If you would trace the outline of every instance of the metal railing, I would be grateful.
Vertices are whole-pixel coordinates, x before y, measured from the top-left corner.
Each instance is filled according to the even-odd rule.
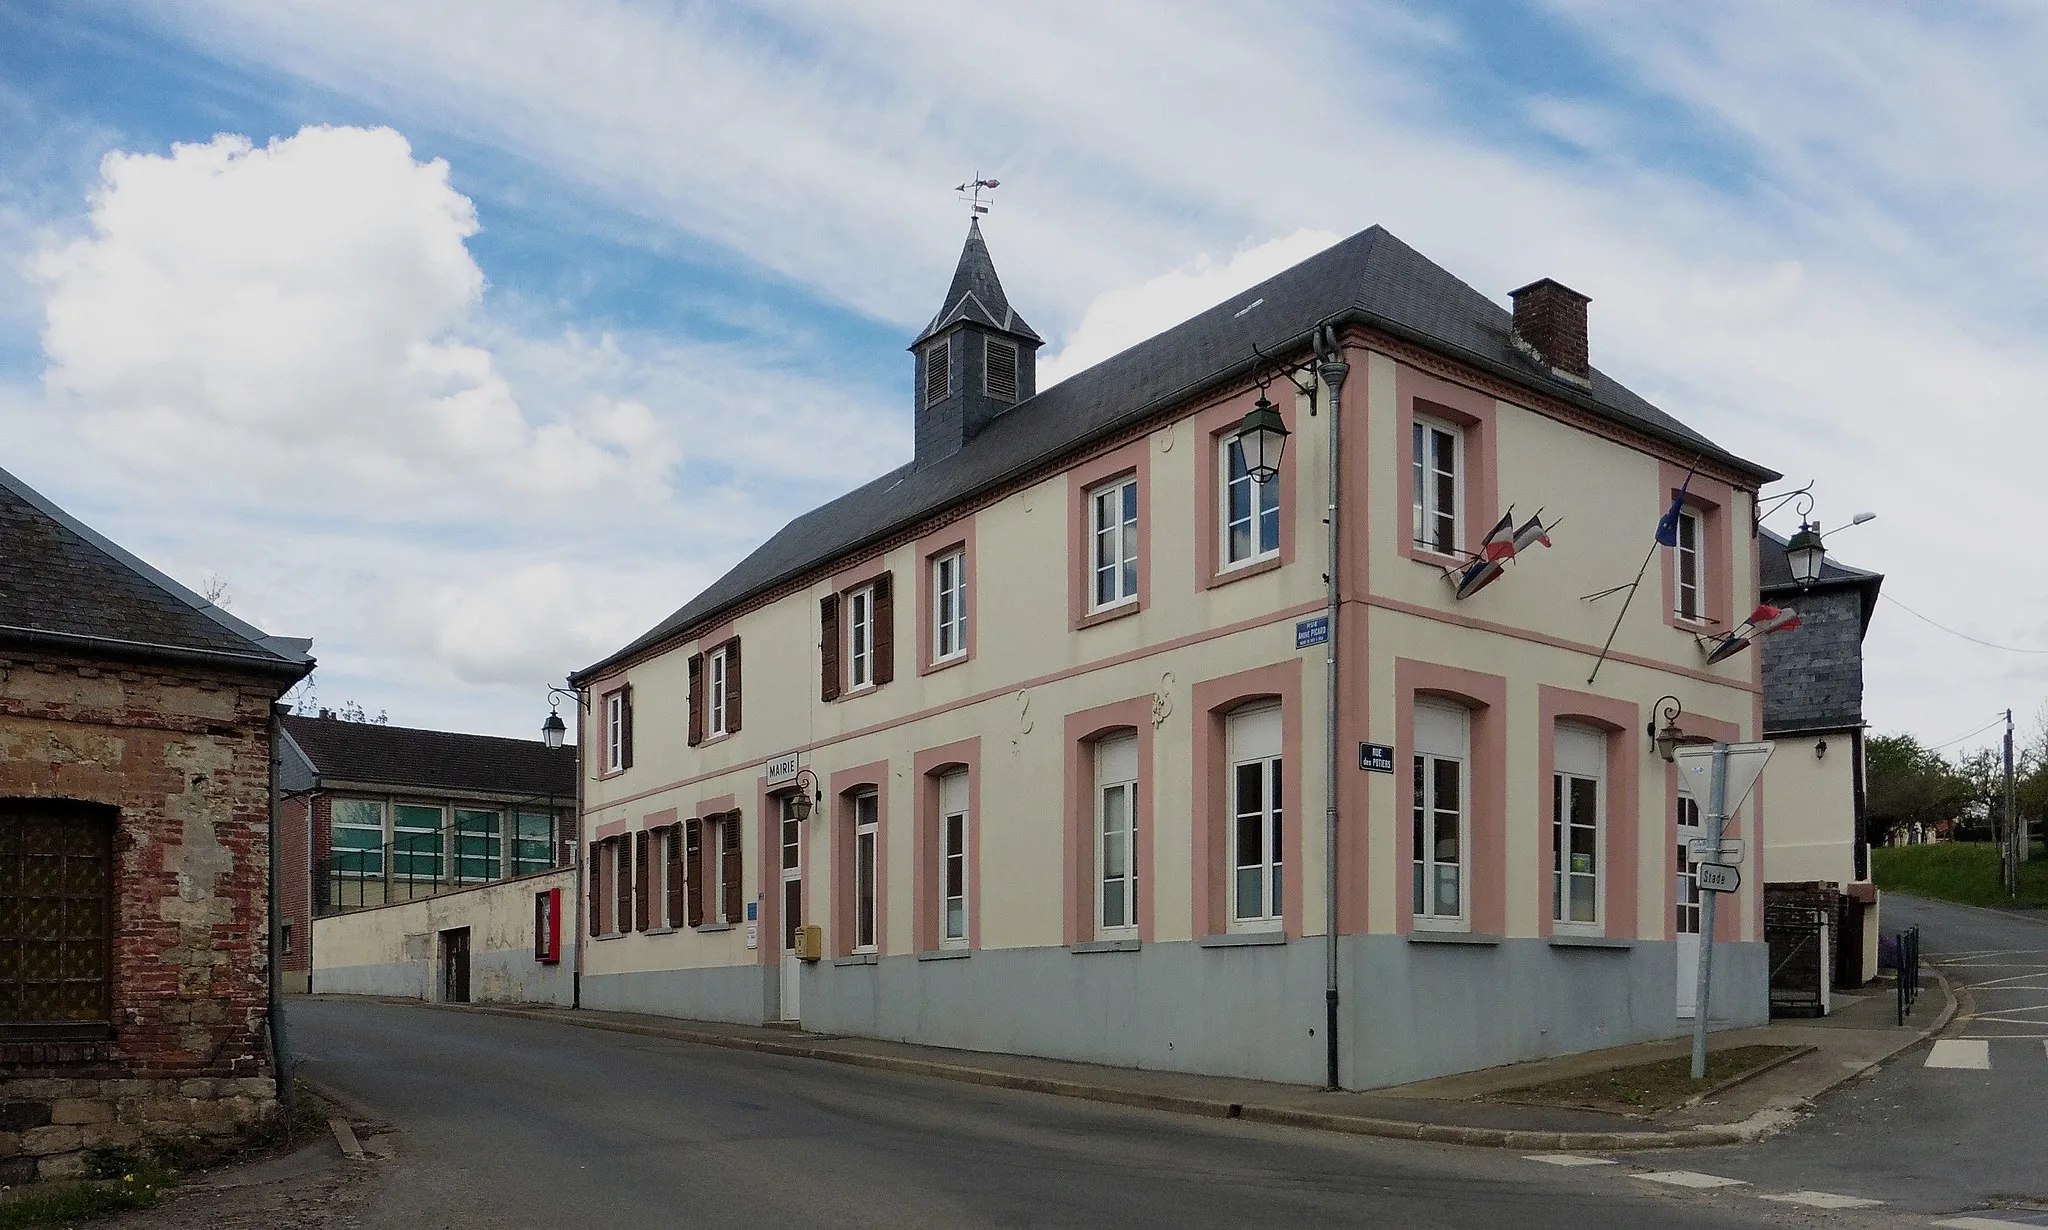
[[[1897,959],[1897,1023],[1903,1026],[1917,1000],[1920,988],[1920,932],[1917,926],[1898,933],[1896,941]]]
[[[336,848],[312,864],[312,913],[320,917],[423,898],[506,879],[574,866],[574,842],[569,838],[567,818],[551,814],[546,835],[522,834],[502,822],[496,831],[455,823],[433,830],[402,833],[374,848]]]

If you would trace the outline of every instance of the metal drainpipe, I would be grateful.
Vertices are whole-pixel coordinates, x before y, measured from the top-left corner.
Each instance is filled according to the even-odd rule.
[[[282,927],[279,890],[280,862],[278,835],[278,778],[282,704],[273,702],[269,724],[270,739],[268,772],[270,821],[267,832],[269,873],[268,896],[270,947],[268,966],[268,1008],[274,1069],[278,1101],[289,1110],[296,1110],[296,1098],[282,1002],[281,972],[282,954]]]
[[[1329,390],[1330,416],[1327,509],[1327,616],[1329,631],[1326,653],[1326,823],[1325,827],[1326,995],[1326,1088],[1340,1090],[1338,916],[1338,783],[1339,779],[1338,714],[1340,583],[1339,503],[1341,491],[1341,391],[1349,369],[1337,342],[1335,328],[1326,325],[1317,335],[1318,373]]]

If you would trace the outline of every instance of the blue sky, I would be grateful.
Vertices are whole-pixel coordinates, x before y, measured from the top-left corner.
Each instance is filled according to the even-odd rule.
[[[987,234],[1014,301],[1048,339],[1046,370],[1074,371],[1376,221],[1491,295],[1547,274],[1592,294],[1594,361],[1727,446],[1816,486],[1823,522],[1881,514],[1833,543],[1842,559],[1889,573],[1888,591],[1942,622],[2007,646],[2048,648],[2039,571],[2011,568],[1992,528],[2032,522],[2048,252],[2038,243],[2048,18],[2032,7],[1798,2],[1649,7],[1624,0],[1260,5],[1060,2],[1007,8],[596,0],[0,3],[0,462],[187,583],[225,582],[235,611],[276,631],[316,636],[322,701],[353,700],[404,723],[530,735],[546,683],[645,629],[790,517],[908,454],[907,342],[944,287],[965,219],[949,188],[976,170],[1004,180]],[[2042,699],[2048,656],[1978,648],[1886,606],[1869,637],[1871,719],[1939,740]]]

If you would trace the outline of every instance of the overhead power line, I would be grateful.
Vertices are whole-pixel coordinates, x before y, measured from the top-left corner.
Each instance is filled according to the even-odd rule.
[[[2004,723],[2006,719],[2005,711],[2000,711],[1998,715],[1984,725],[1964,734],[1943,742],[1925,746],[1924,751],[1936,751],[1964,741]]]
[[[1904,604],[1888,593],[1880,593],[1882,598],[1931,626],[1951,635],[1980,646],[2004,652],[2034,655],[2048,655],[2048,649],[2025,648],[2002,645],[1959,631],[1942,624]]]

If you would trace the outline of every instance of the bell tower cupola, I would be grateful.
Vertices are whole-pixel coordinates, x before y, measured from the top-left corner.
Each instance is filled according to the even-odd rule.
[[[1035,356],[1043,340],[1011,307],[997,275],[977,219],[973,220],[942,308],[909,347],[915,356],[915,464],[921,467],[953,454],[998,416],[1036,393]]]

